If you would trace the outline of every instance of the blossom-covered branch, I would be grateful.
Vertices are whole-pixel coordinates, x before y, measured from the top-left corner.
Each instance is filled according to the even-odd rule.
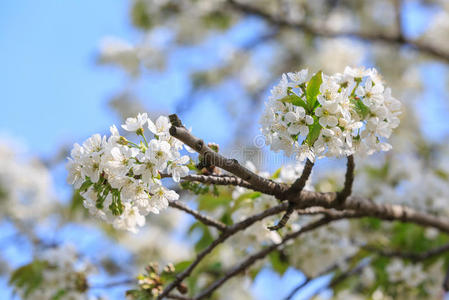
[[[376,203],[366,197],[352,195],[354,176],[354,155],[364,156],[391,149],[388,139],[398,125],[401,105],[374,69],[355,69],[347,67],[343,73],[327,75],[320,71],[309,75],[308,70],[284,74],[279,84],[273,88],[261,120],[261,129],[267,145],[275,152],[282,151],[288,156],[294,156],[297,161],[306,161],[301,173],[297,173],[289,180],[279,179],[279,174],[270,177],[257,171],[251,164],[243,165],[233,158],[228,158],[220,154],[216,145],[206,143],[192,134],[175,114],[165,117],[159,117],[154,124],[146,114],[140,114],[135,118],[128,118],[122,128],[135,134],[139,141],[128,140],[119,134],[117,128],[111,127],[111,137],[94,136],[81,145],[75,145],[69,165],[70,174],[69,179],[85,198],[84,205],[90,212],[111,223],[117,228],[135,231],[144,224],[146,215],[150,212],[156,213],[169,206],[188,213],[205,226],[218,229],[218,235],[204,243],[193,261],[167,280],[144,282],[140,284],[145,290],[151,288],[151,295],[159,300],[169,296],[181,299],[186,297],[172,294],[173,290],[185,291],[183,281],[220,245],[240,232],[252,230],[260,231],[255,223],[265,224],[259,235],[269,235],[272,243],[255,254],[248,254],[248,246],[244,247],[247,258],[216,280],[193,299],[201,299],[209,296],[224,283],[290,241],[294,240],[305,232],[314,230],[335,220],[373,217],[381,220],[407,222],[438,229],[449,234],[449,221],[426,212],[420,212],[404,205]],[[178,201],[179,195],[174,191],[164,186],[165,180],[170,178],[177,182],[198,184],[206,187],[206,194],[212,185],[216,196],[220,191],[216,186],[232,192],[231,214],[248,200],[255,209],[237,217],[224,215],[219,221]],[[347,157],[347,165],[344,186],[340,192],[317,192],[307,183],[315,163],[322,157]],[[302,216],[324,215],[321,219],[298,228],[298,223],[285,227],[287,221],[295,210]],[[267,220],[283,212],[283,216],[277,225],[267,224]],[[199,153],[198,163],[180,151],[195,152]],[[283,239],[276,231],[267,231],[266,228],[286,233]],[[147,127],[153,138],[149,140],[145,133]],[[200,194],[203,190],[191,188],[194,193]],[[281,203],[277,205],[268,202],[276,199]],[[228,172],[220,176],[220,169]]]

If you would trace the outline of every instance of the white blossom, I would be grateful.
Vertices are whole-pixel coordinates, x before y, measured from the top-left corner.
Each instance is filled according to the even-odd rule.
[[[136,116],[138,117],[133,117],[127,118],[125,124],[121,127],[127,131],[131,132],[135,132],[139,129],[144,127],[148,120],[148,116],[147,113],[143,113],[143,114],[140,113]]]
[[[167,169],[168,173],[172,175],[172,177],[175,182],[179,182],[181,177],[183,177],[187,175],[189,171],[189,169],[185,164],[189,163],[190,158],[187,156],[182,156],[172,161],[170,165],[169,165]]]
[[[168,131],[169,127],[168,118],[163,116],[159,117],[155,124],[143,113],[134,118],[128,118],[122,127],[126,130],[135,133],[138,138],[143,134],[143,126],[148,123],[151,130],[157,138],[149,140],[148,145],[145,137],[139,144],[130,142],[121,137],[115,125],[110,128],[111,134],[108,138],[95,134],[81,145],[75,144],[67,165],[69,173],[68,182],[81,192],[84,199],[83,204],[91,214],[111,224],[118,229],[124,229],[135,232],[145,224],[145,216],[151,212],[155,214],[168,207],[169,201],[177,200],[179,196],[175,191],[165,188],[160,181],[160,174],[165,173],[170,174],[175,182],[179,182],[180,178],[187,175],[189,170],[185,164],[189,162],[189,157],[180,155],[183,144],[169,135]]]
[[[93,265],[88,261],[79,259],[79,255],[73,245],[69,244],[66,244],[55,247],[46,249],[35,258],[37,259],[31,263],[35,265],[41,265],[41,281],[38,286],[28,290],[28,285],[16,285],[16,292],[20,295],[22,299],[31,299],[42,300],[55,299],[63,293],[63,298],[73,300],[84,300],[91,299],[86,292],[88,287],[88,276],[94,273],[95,269]]]
[[[346,67],[343,73],[337,73],[330,76],[320,73],[315,74],[309,82],[304,81],[307,76],[307,69],[299,72],[284,74],[279,84],[273,87],[261,119],[261,131],[266,139],[266,143],[275,152],[282,150],[288,156],[295,155],[298,160],[308,159],[312,161],[325,156],[332,157],[348,156],[353,154],[368,155],[378,151],[387,151],[391,149],[391,145],[385,140],[391,136],[393,129],[399,126],[400,102],[391,96],[391,90],[385,87],[379,75],[375,69],[352,68]],[[306,95],[313,80],[321,80],[317,97],[313,100],[311,95]]]

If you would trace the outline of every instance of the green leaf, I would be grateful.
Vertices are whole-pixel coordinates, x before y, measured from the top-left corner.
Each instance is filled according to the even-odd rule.
[[[174,265],[175,269],[175,273],[179,273],[183,271],[189,267],[192,262],[192,260],[187,260],[179,262]]]
[[[9,284],[13,285],[18,288],[26,290],[25,291],[24,295],[26,299],[35,289],[37,289],[42,283],[43,279],[42,275],[44,268],[48,265],[45,261],[36,260],[28,264],[17,269],[12,273],[9,282]]]
[[[86,181],[85,180],[79,189],[80,190],[78,191],[82,193],[87,191],[92,184],[93,186],[93,184],[89,178],[87,178]]]
[[[279,274],[282,275],[285,273],[289,266],[288,261],[279,251],[275,251],[271,253],[270,252],[269,259],[270,261],[274,271],[275,271]]]
[[[220,219],[220,221],[226,225],[231,226],[229,225],[233,225],[233,221],[230,213],[229,212],[225,212]]]
[[[281,166],[280,168],[279,168],[275,171],[271,177],[272,180],[278,179],[280,175],[282,168]]]
[[[378,180],[380,179],[385,181],[389,173],[390,168],[388,162],[385,162],[384,164],[379,167],[367,166],[366,166],[364,170],[372,179],[376,179]]]
[[[135,290],[130,290],[126,291],[126,299],[137,300],[144,300],[151,299],[149,294],[147,291],[143,290],[139,290],[133,289]]]
[[[314,143],[318,138],[320,134],[322,126],[319,124],[318,118],[316,118],[314,123],[311,125],[309,125],[309,133],[305,141],[309,146],[313,146]]]
[[[308,111],[311,112],[314,110],[316,102],[317,102],[317,96],[319,95],[320,91],[320,87],[322,83],[322,71],[319,71],[311,78],[307,85],[306,92]]]
[[[449,174],[443,170],[442,169],[439,169],[435,170],[435,175],[436,175],[440,178],[447,181],[449,180]],[[1,189],[0,192],[1,194]]]
[[[68,207],[68,212],[70,217],[72,217],[79,213],[83,214],[85,216],[89,215],[88,214],[87,210],[84,208],[83,203],[84,198],[81,196],[79,191],[75,190],[72,197],[70,204]]]
[[[249,270],[248,273],[251,279],[254,280],[262,269],[261,265],[260,267],[258,267],[254,268],[254,267]]]
[[[220,30],[225,30],[229,28],[232,23],[232,19],[230,15],[225,13],[222,11],[214,11],[202,17],[202,20],[206,28],[207,27],[208,27]]]
[[[360,99],[356,98],[352,98],[352,100],[351,100],[357,113],[363,117],[361,118],[366,118],[366,117],[370,112],[370,110]]]
[[[197,200],[198,202],[198,208],[199,210],[212,211],[221,206],[229,206],[229,204],[232,200],[232,196],[228,193],[224,193],[224,191],[220,191],[220,195],[216,196],[212,194],[208,194],[200,195]]]
[[[245,200],[252,200],[257,198],[261,196],[261,193],[259,192],[246,192],[248,193],[244,193],[237,198],[234,202],[234,204],[231,210],[231,212],[233,212],[240,208],[245,202]]]
[[[4,187],[0,186],[0,201],[5,200],[6,200],[8,196],[8,192],[7,191]]]
[[[413,224],[406,224],[398,222],[394,222],[392,231],[393,235],[390,240],[393,248],[405,250],[415,251],[419,252],[428,250],[429,245],[429,241],[425,237],[425,230],[423,227]]]
[[[66,290],[62,289],[61,289],[57,291],[55,295],[52,295],[54,296],[50,299],[53,300],[59,300],[63,299],[63,297],[67,292]]]
[[[305,103],[303,99],[302,99],[297,95],[293,93],[291,94],[286,96],[278,100],[285,103],[290,103],[296,106],[300,106],[304,108],[306,110],[308,110],[307,104]]]
[[[137,1],[132,8],[131,13],[131,18],[134,25],[138,28],[144,30],[149,30],[153,25],[153,23],[149,14],[148,11],[146,4],[144,1]]]
[[[214,274],[218,276],[223,272],[223,267],[221,262],[217,261],[216,262],[208,264],[206,267],[205,271],[210,274]]]
[[[197,222],[196,222],[189,228],[188,233],[190,234],[194,232],[198,232],[202,235],[200,235],[200,239],[195,243],[195,252],[199,252],[205,248],[211,243],[212,243],[214,239],[213,238],[208,227],[201,223]]]

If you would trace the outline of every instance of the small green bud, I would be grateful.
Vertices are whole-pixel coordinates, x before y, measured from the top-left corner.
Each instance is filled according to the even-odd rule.
[[[140,128],[136,130],[136,134],[139,135],[143,136],[144,130],[141,126]]]
[[[125,137],[121,136],[120,137],[118,141],[119,144],[123,145],[127,145],[129,142]]]

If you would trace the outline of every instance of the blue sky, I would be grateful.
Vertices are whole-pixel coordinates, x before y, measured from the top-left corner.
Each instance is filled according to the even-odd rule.
[[[111,124],[119,122],[107,105],[108,98],[123,87],[126,77],[119,71],[111,68],[99,67],[95,64],[95,56],[99,42],[104,36],[113,35],[132,40],[138,39],[138,34],[129,23],[128,12],[130,0],[80,0],[72,1],[50,0],[41,1],[25,0],[21,1],[1,1],[0,6],[0,108],[0,135],[11,136],[24,142],[32,152],[44,157],[50,157],[57,152],[61,145],[83,140],[91,134],[105,131]],[[430,88],[425,93],[426,102],[420,104],[428,135],[435,138],[446,135],[449,130],[449,123],[444,121],[447,114],[447,103],[441,100],[445,94],[445,81],[440,75],[443,71],[441,66],[434,64],[423,68],[424,81]],[[196,134],[206,139],[221,143],[229,139],[229,132],[224,125],[229,123],[211,99],[206,97],[203,104],[192,113],[186,115],[185,122],[194,126]],[[143,89],[146,93],[158,93],[154,96],[165,101],[159,108],[168,111],[173,108],[173,101],[187,88],[185,80],[176,70],[183,66],[203,63],[202,54],[186,62],[184,53],[179,53],[170,67],[167,76],[156,80]],[[303,278],[298,272],[290,271],[282,280],[276,275],[264,270],[263,275],[258,278],[255,285],[259,299],[273,299],[273,295],[265,287],[275,285],[278,290],[288,290]],[[424,28],[433,11],[424,11],[412,4],[407,6],[405,18],[407,32],[415,36]],[[235,30],[232,38],[236,41],[243,39],[246,32]],[[208,126],[210,120],[218,121],[219,126],[212,129]],[[195,117],[198,113],[208,116],[208,119]],[[72,229],[72,234],[77,234],[78,230]],[[176,89],[169,88],[176,83]],[[58,183],[65,181],[59,177]],[[298,295],[299,300],[305,295]],[[152,108],[152,103],[146,103]]]
[[[0,122],[0,129],[10,135],[24,139],[27,145],[35,152],[48,155],[57,150],[57,145],[87,136],[96,131],[102,131],[114,121],[113,116],[105,107],[107,98],[122,82],[121,73],[95,66],[95,53],[99,40],[106,35],[131,36],[133,33],[127,19],[128,1],[109,1],[105,0],[87,1],[33,1],[2,1],[0,5],[0,65],[2,69],[0,76],[1,98],[2,108]]]

